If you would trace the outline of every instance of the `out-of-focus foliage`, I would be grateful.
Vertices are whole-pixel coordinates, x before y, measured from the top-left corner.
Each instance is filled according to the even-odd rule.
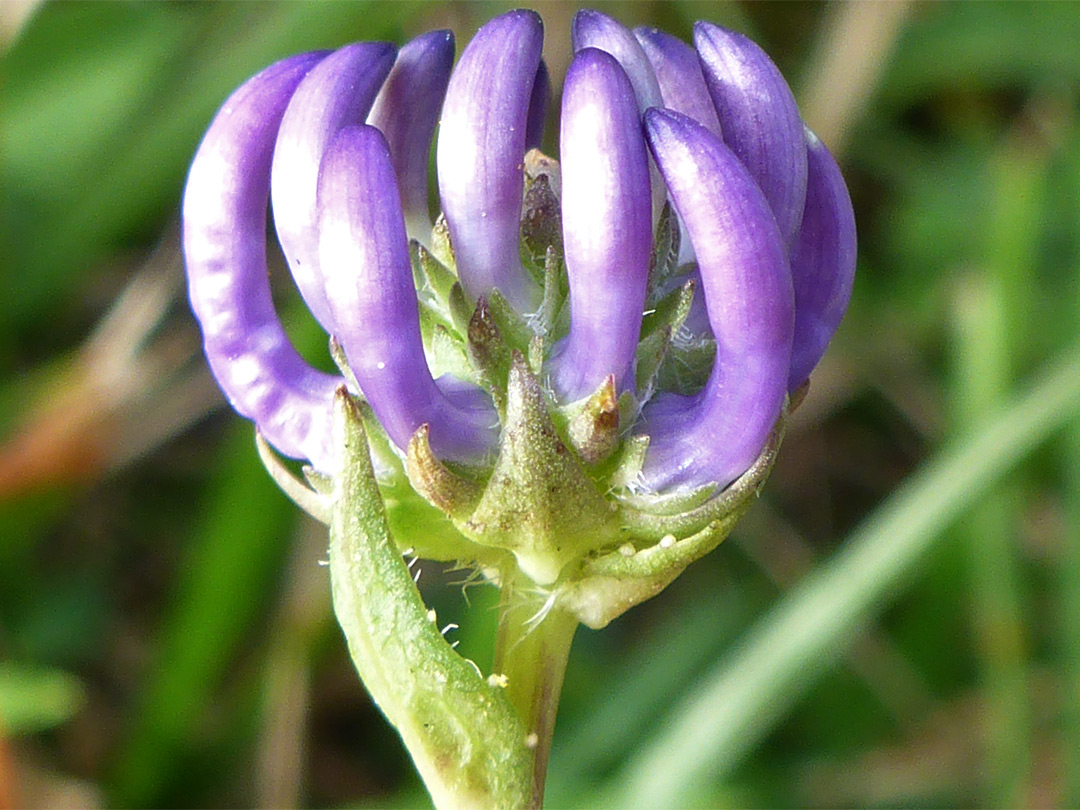
[[[604,5],[629,25],[652,24],[685,36],[701,17],[752,33],[788,74],[807,118],[836,149],[852,190],[861,237],[859,275],[849,315],[814,381],[763,496],[735,536],[659,596],[599,633],[581,630],[571,659],[550,768],[549,806],[582,808],[596,803],[692,806],[1075,806],[1080,803],[1080,129],[1080,17],[1075,4],[944,3],[823,5],[630,2]],[[0,237],[0,806],[418,805],[426,801],[400,745],[357,683],[329,612],[324,535],[278,493],[257,464],[249,425],[226,410],[206,374],[182,290],[175,221],[186,165],[215,109],[244,77],[286,53],[451,26],[461,42],[508,3],[62,3],[39,5],[19,29],[0,27]],[[461,574],[426,565],[420,586],[442,620],[459,622],[460,650],[484,668],[490,662],[494,592],[460,584]],[[547,58],[557,80],[568,62],[571,3],[544,3]],[[297,313],[283,285],[282,308],[298,343],[317,357],[324,337]]]

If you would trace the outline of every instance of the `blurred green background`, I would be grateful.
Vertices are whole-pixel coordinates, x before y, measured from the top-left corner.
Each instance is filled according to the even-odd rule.
[[[549,806],[1080,807],[1080,25],[1080,4],[976,3],[748,4],[636,2],[599,5],[629,25],[652,24],[686,37],[697,18],[751,33],[785,70],[808,122],[835,151],[850,183],[860,232],[859,273],[850,312],[793,423],[773,479],[735,536],[660,595],[600,632],[579,631],[567,676],[549,780]],[[241,80],[284,54],[362,39],[402,40],[433,27],[453,27],[460,47],[481,22],[511,6],[486,3],[0,3],[0,807],[424,806],[427,801],[400,744],[358,684],[329,611],[324,533],[277,492],[256,461],[251,426],[227,410],[205,369],[183,291],[176,218],[186,166],[215,109]],[[482,586],[463,591],[458,574],[427,565],[421,583],[427,601],[460,625],[460,650],[483,666],[491,657],[494,593]],[[568,62],[571,3],[540,3],[556,85]],[[286,296],[280,303],[297,342],[316,358],[325,339]]]

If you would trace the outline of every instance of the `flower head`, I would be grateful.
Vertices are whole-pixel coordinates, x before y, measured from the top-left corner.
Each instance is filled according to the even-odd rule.
[[[552,88],[541,54],[544,28],[534,11],[513,11],[486,23],[453,64],[454,39],[448,31],[431,32],[400,47],[370,42],[290,58],[268,68],[238,89],[215,118],[193,163],[184,202],[184,240],[193,309],[202,325],[208,362],[231,402],[281,453],[309,460],[319,473],[335,475],[343,457],[330,431],[333,392],[344,384],[368,405],[373,445],[385,446],[383,474],[403,480],[450,517],[463,539],[443,556],[509,555],[536,583],[562,583],[564,600],[601,624],[608,615],[585,584],[604,552],[629,541],[637,548],[674,536],[678,553],[663,571],[685,564],[692,538],[719,536],[769,469],[790,394],[805,384],[840,322],[850,294],[855,261],[855,223],[843,178],[824,145],[805,128],[788,85],[772,62],[749,38],[704,22],[695,25],[693,45],[654,29],[630,29],[599,11],[579,11],[572,26],[574,51],[562,93],[557,161],[538,152]],[[341,377],[310,369],[289,344],[270,302],[264,239],[267,197],[288,266],[306,303],[340,348]],[[438,219],[429,216],[428,157],[437,122]],[[638,570],[642,595],[668,575]],[[639,598],[633,590],[614,600],[624,608]]]

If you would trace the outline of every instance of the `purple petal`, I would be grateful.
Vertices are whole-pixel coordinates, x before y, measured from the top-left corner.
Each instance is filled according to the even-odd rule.
[[[613,18],[601,12],[590,9],[582,9],[575,14],[572,24],[572,39],[574,52],[587,48],[596,48],[614,56],[626,73],[633,87],[641,111],[663,104],[660,87],[651,65],[642,47],[629,29]]]
[[[563,237],[569,284],[571,323],[569,335],[557,348],[552,364],[554,387],[569,401],[591,394],[608,375],[614,374],[617,388],[623,389],[633,362],[642,319],[652,244],[649,162],[633,88],[616,59],[603,51],[587,48],[577,52],[567,73],[562,100],[560,144]]]
[[[550,76],[545,62],[541,60],[535,78],[530,99],[526,131],[526,150],[541,147],[544,133],[547,110],[550,100],[552,90]]]
[[[274,218],[279,240],[298,289],[314,316],[329,333],[334,331],[317,261],[316,213],[316,188],[319,166],[326,147],[333,135],[344,126],[363,122],[394,60],[396,48],[388,43],[365,42],[345,46],[328,56],[301,82],[289,104],[279,131],[273,161],[271,188]]]
[[[689,116],[718,136],[723,136],[715,108],[706,86],[697,54],[692,47],[678,38],[654,28],[637,27],[633,31],[652,67],[661,91],[663,106]]]
[[[627,75],[633,87],[641,114],[650,107],[663,105],[660,88],[651,65],[640,44],[629,29],[613,18],[601,12],[590,9],[582,9],[575,14],[572,23],[572,41],[575,52],[588,47],[596,48],[614,56]],[[657,222],[666,198],[666,191],[655,167],[651,165],[651,189],[653,226]]]
[[[703,391],[692,397],[664,394],[645,407],[646,430],[651,437],[643,471],[646,484],[655,489],[716,483],[723,487],[743,473],[756,458],[779,415],[786,394],[794,320],[792,280],[781,235],[764,196],[740,160],[714,134],[684,115],[654,108],[645,115],[647,137],[677,209],[684,221],[698,257],[704,296],[717,346],[715,365]]]
[[[474,298],[498,288],[509,301],[523,311],[535,308],[539,294],[521,266],[519,240],[520,218],[524,181],[523,166],[530,99],[540,62],[543,34],[542,22],[535,12],[522,10],[505,13],[484,25],[465,49],[450,79],[442,112],[436,157],[441,201],[457,263],[458,274],[467,293]]]
[[[416,297],[399,194],[388,144],[379,129],[365,125],[343,129],[329,145],[319,177],[319,254],[338,337],[361,390],[390,438],[400,448],[405,449],[414,432],[423,424],[430,424],[432,448],[441,455],[467,461],[482,455],[493,445],[492,427],[498,422],[488,401],[484,407],[477,391],[476,407],[465,407],[457,396],[452,401],[433,381],[423,351]]]
[[[426,243],[432,226],[428,203],[428,173],[432,140],[452,68],[455,48],[452,31],[443,30],[428,33],[414,39],[402,47],[366,121],[382,131],[390,147],[401,196],[408,233]]]
[[[847,308],[853,284],[856,262],[856,227],[852,205],[844,179],[834,159],[825,145],[807,128],[808,178],[805,209],[798,238],[792,251],[791,262],[796,304],[795,334],[788,388],[792,391],[805,381],[824,353]]]
[[[807,162],[803,126],[793,95],[777,67],[758,45],[744,36],[706,22],[697,22],[694,28],[694,38],[708,89],[716,109],[725,142],[748,168],[768,200],[786,244],[792,246],[801,220],[806,188]]]
[[[291,346],[273,307],[268,278],[265,249],[267,207],[273,149],[278,128],[289,99],[302,78],[326,53],[298,55],[274,64],[245,83],[224,103],[205,136],[191,166],[183,202],[183,240],[191,304],[202,329],[205,351],[212,371],[235,410],[254,421],[268,441],[285,455],[308,459],[322,472],[336,472],[337,461],[331,434],[332,393],[343,380],[311,369]]]

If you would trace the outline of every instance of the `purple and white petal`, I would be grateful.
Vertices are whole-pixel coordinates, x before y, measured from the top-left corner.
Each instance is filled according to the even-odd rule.
[[[573,49],[577,52],[585,48],[595,48],[613,55],[626,73],[633,87],[641,111],[663,104],[661,90],[648,58],[638,41],[629,29],[607,14],[591,9],[581,9],[574,15],[571,28]]]
[[[520,259],[519,226],[524,183],[523,167],[530,101],[541,58],[543,29],[539,14],[521,9],[503,14],[484,25],[465,49],[452,74],[442,112],[436,155],[441,204],[449,229],[461,284],[473,299],[496,288],[521,311],[532,311],[539,301],[539,289],[527,278]]]
[[[442,30],[427,33],[412,40],[402,47],[366,121],[382,131],[389,145],[398,182],[408,233],[425,244],[429,243],[432,224],[428,204],[428,173],[432,140],[452,68],[455,46],[452,31]]]
[[[756,43],[742,35],[707,22],[697,22],[694,28],[694,38],[706,83],[717,113],[725,142],[748,168],[769,202],[787,246],[793,245],[801,220],[806,191],[807,161],[803,126],[796,103],[790,89],[775,64]]]
[[[716,135],[722,138],[722,130],[711,98],[707,89],[698,57],[693,47],[676,37],[654,28],[640,27],[632,29],[652,67],[659,86],[664,106],[694,119]]]
[[[569,401],[589,395],[612,373],[619,391],[628,383],[641,325],[652,245],[649,161],[633,87],[616,59],[604,51],[586,47],[576,53],[566,76],[562,102],[560,143],[563,239],[568,277],[571,324],[569,334],[554,351],[551,380],[557,392]]]
[[[277,233],[290,270],[301,294],[316,319],[329,333],[334,330],[317,262],[316,215],[316,188],[319,166],[329,140],[344,126],[363,122],[394,61],[396,47],[389,43],[365,42],[344,46],[327,57],[304,78],[290,101],[280,128],[274,153],[271,181],[272,206]]]
[[[800,233],[790,256],[796,307],[795,332],[788,388],[793,390],[805,382],[825,351],[847,308],[853,285],[856,262],[856,227],[851,200],[840,170],[826,146],[807,128],[808,176],[806,200]]]
[[[575,15],[571,24],[572,42],[575,52],[590,47],[609,53],[619,62],[633,86],[640,114],[651,107],[663,105],[662,94],[651,65],[644,51],[630,29],[608,15],[592,9],[581,9]],[[651,167],[652,225],[655,226],[666,199],[666,193],[655,167]]]
[[[545,62],[541,60],[535,78],[530,99],[526,130],[526,139],[525,143],[526,151],[541,147],[544,133],[547,113],[552,93],[550,76]]]
[[[702,288],[717,349],[714,367],[704,389],[692,398],[664,393],[648,404],[643,413],[650,442],[643,469],[644,484],[653,489],[702,485],[712,482],[724,487],[748,468],[760,452],[781,411],[787,389],[794,320],[792,280],[783,240],[764,196],[738,157],[708,130],[684,115],[654,108],[645,115],[647,139],[695,247],[702,278]]]
[[[266,263],[266,217],[275,137],[290,98],[303,77],[326,56],[325,52],[290,57],[264,70],[235,91],[218,113],[199,147],[188,177],[183,204],[183,245],[192,307],[202,329],[205,352],[213,374],[235,410],[254,421],[266,439],[281,452],[292,457],[309,459],[320,472],[336,473],[338,461],[332,440],[331,413],[333,393],[342,380],[309,367],[291,345],[273,307]]]
[[[419,426],[429,424],[431,446],[438,455],[459,460],[477,460],[494,445],[497,416],[477,390],[476,407],[464,407],[459,399],[450,399],[433,381],[424,355],[417,304],[398,189],[389,148],[380,130],[363,124],[342,130],[329,145],[319,177],[319,256],[339,340],[362,392],[392,441],[403,450]]]

